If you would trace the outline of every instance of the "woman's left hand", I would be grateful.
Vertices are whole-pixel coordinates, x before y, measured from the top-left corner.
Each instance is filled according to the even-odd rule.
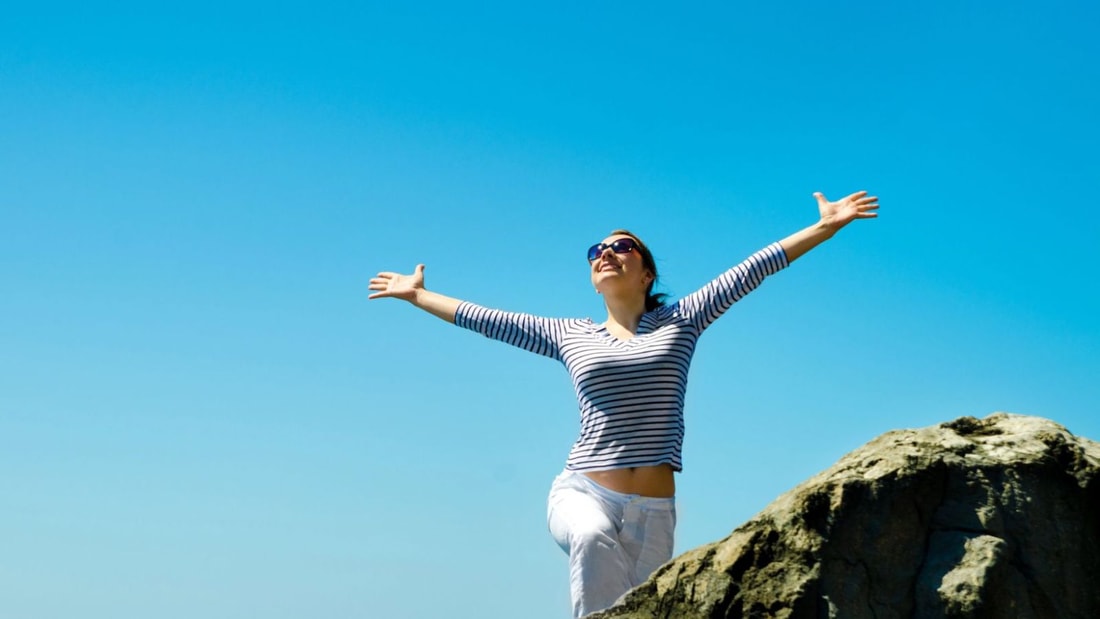
[[[849,195],[835,202],[829,202],[820,191],[813,194],[818,203],[822,223],[834,231],[839,229],[856,219],[877,218],[878,200],[877,196],[868,196],[866,191],[860,191]]]

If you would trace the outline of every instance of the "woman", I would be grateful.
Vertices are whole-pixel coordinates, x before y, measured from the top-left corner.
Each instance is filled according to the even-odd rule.
[[[552,319],[488,309],[425,289],[422,264],[410,276],[384,271],[370,281],[371,299],[390,297],[404,300],[447,321],[562,362],[570,373],[580,406],[580,435],[569,455],[564,471],[554,480],[548,503],[548,524],[555,541],[568,553],[574,618],[611,606],[623,593],[645,580],[657,567],[671,559],[673,548],[675,473],[680,471],[684,398],[689,364],[699,334],[725,311],[769,275],[774,274],[854,220],[877,217],[878,199],[861,190],[833,203],[817,192],[820,221],[763,249],[677,303],[665,306],[662,296],[651,293],[658,274],[652,254],[637,237],[622,229],[588,249],[591,282],[604,299],[608,319],[600,325],[588,319]]]

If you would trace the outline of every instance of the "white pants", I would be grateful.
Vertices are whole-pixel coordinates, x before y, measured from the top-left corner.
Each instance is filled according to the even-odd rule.
[[[605,488],[582,474],[566,470],[554,480],[548,500],[548,523],[551,534],[557,543],[569,556],[571,596],[575,618],[610,607],[620,596],[641,583],[672,557],[675,520],[675,498],[655,498],[621,493]]]

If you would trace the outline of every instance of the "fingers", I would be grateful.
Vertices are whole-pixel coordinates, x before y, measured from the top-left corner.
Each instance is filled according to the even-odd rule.
[[[844,197],[835,202],[829,202],[821,192],[813,192],[817,201],[823,217],[827,216],[835,219],[843,225],[855,219],[869,219],[878,217],[877,211],[879,208],[878,197],[871,195],[865,190],[860,190]]]
[[[860,192],[864,195],[857,199],[855,203],[857,212],[855,217],[860,219],[877,218],[878,214],[875,212],[879,207],[877,196],[866,196],[866,192]]]
[[[384,296],[388,296],[386,291],[388,291],[393,280],[396,274],[392,273],[379,273],[377,277],[370,279],[368,287],[369,290],[380,291],[368,296],[368,299],[372,299]]]
[[[378,292],[368,295],[367,299],[370,300],[374,299],[394,296],[390,289],[393,279],[394,274],[390,273],[380,273],[378,277],[370,279],[368,289]]]
[[[851,194],[840,200],[837,202],[848,201],[863,204],[878,203],[878,196],[869,196],[867,190],[861,190]],[[815,192],[811,195],[816,198],[819,203],[827,203],[828,201],[826,197],[820,192]]]
[[[857,206],[862,207],[866,206],[874,208],[878,208],[878,202],[879,198],[876,196],[869,196],[866,191],[860,191],[850,195],[847,199],[853,201]]]
[[[387,297],[400,297],[406,292],[405,288],[412,289],[422,284],[425,265],[418,264],[413,275],[404,275],[399,273],[386,271],[380,272],[373,278],[369,280],[368,289],[376,292],[367,296],[368,300]],[[419,285],[415,280],[420,279]]]
[[[878,196],[869,196],[867,191],[862,190],[851,194],[842,199],[840,202],[847,202],[855,205],[858,209],[862,210],[866,208],[878,208]]]

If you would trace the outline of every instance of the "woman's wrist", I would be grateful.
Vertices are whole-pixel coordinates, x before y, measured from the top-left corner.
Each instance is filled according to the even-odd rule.
[[[842,227],[839,223],[832,219],[821,218],[818,222],[811,227],[815,229],[815,232],[824,236],[823,240],[830,238]]]

